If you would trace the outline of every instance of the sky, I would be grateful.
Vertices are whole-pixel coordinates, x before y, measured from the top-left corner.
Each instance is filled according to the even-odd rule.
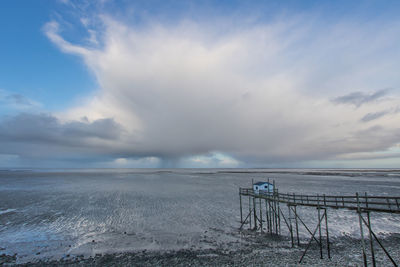
[[[400,1],[151,1],[104,0],[100,1],[51,0],[5,0],[0,2],[0,168],[279,168],[395,168],[400,166],[400,15]]]

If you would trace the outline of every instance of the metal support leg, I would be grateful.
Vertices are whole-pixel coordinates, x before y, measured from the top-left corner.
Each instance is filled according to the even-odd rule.
[[[253,197],[253,207],[254,223],[254,230],[257,230],[257,221],[256,208],[256,204],[255,197]]]
[[[324,215],[323,215],[318,222],[318,223],[310,239],[309,243],[308,243],[306,248],[304,252],[303,253],[302,257],[300,258],[299,263],[301,263],[308,250],[313,239],[315,239],[316,231],[320,228],[322,219],[323,219]]]
[[[319,231],[319,240],[320,254],[320,258],[323,259],[322,245],[322,241],[321,224],[321,217],[320,212],[319,199],[319,195],[318,198],[318,208],[317,206],[318,211],[318,215],[319,227],[318,225]]]
[[[263,223],[262,212],[261,197],[259,200],[259,206],[260,222],[260,227],[262,233],[263,231]]]
[[[265,206],[266,216],[267,232],[270,233],[269,217],[268,208],[268,201],[269,200],[265,199]]]
[[[356,193],[357,205],[357,210],[359,218],[360,231],[361,237],[361,243],[362,247],[363,255],[364,266],[367,267],[367,262],[366,253],[364,237],[362,222],[362,217],[358,193]]]
[[[370,212],[368,210],[367,212],[368,227],[369,231],[370,247],[372,260],[373,266],[374,267],[376,267],[375,253],[374,251],[373,240],[371,230]],[[366,191],[365,194],[366,207],[368,207],[368,197]]]
[[[297,243],[299,247],[300,244],[299,236],[298,223],[297,208],[297,206],[294,206],[295,221],[296,231]]]
[[[251,229],[252,225],[252,221],[251,216],[252,218],[251,213],[252,213],[251,202],[251,198],[249,195],[249,212],[250,216],[249,221],[249,229]]]
[[[289,218],[289,223],[290,227],[289,228],[291,239],[291,244],[293,248],[294,246],[293,230],[292,225],[291,210],[290,205],[288,205],[289,215],[287,216],[289,216],[288,220]]]
[[[277,210],[278,216],[278,232],[280,236],[281,234],[281,224],[280,211],[280,207],[279,202],[280,204],[279,195],[278,189],[276,190],[277,194],[278,202],[277,201],[277,206],[278,212]]]
[[[392,262],[393,266],[397,267],[398,266],[394,260],[390,255],[388,251],[387,251],[383,245],[379,240],[378,238],[372,230],[370,226],[369,224],[368,226],[368,224],[362,216],[361,218],[365,225],[367,225],[367,226],[371,232],[371,233],[379,245],[385,253],[390,260]]]
[[[243,220],[242,207],[242,196],[239,192],[240,204],[240,221],[242,224]]]
[[[324,213],[325,217],[325,221],[326,235],[328,257],[329,259],[331,258],[330,253],[330,244],[329,237],[328,222],[327,210],[325,207],[325,211]]]

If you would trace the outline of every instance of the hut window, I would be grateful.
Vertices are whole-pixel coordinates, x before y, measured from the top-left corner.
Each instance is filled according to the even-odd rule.
[[[267,188],[267,185],[265,185],[264,188]]]
[[[256,186],[256,189],[258,189],[258,186]]]

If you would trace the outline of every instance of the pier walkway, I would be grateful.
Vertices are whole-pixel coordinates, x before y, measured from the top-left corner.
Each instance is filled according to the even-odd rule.
[[[275,192],[271,192],[260,190],[260,194],[255,194],[253,189],[249,188],[240,188],[240,194],[244,196],[249,196],[257,198],[266,199],[272,201],[276,201],[290,205],[307,206],[311,207],[330,208],[338,209],[359,210],[363,212],[369,211],[395,213],[400,213],[400,197],[388,196],[374,196],[360,195],[356,194],[353,196],[348,195],[344,196],[328,195],[309,195],[280,193],[276,190]]]
[[[299,261],[300,264],[314,240],[318,244],[320,251],[320,257],[323,258],[324,238],[326,242],[325,248],[330,259],[330,247],[327,209],[345,209],[355,211],[358,215],[361,239],[361,247],[363,256],[364,266],[368,266],[367,251],[369,250],[372,266],[376,267],[375,251],[374,242],[376,242],[394,266],[399,266],[385,248],[372,229],[370,214],[372,212],[400,214],[400,197],[396,196],[370,196],[366,193],[362,195],[357,194],[353,195],[325,195],[323,194],[311,195],[280,193],[276,187],[274,181],[273,191],[261,190],[257,193],[251,188],[239,188],[240,206],[241,230],[245,224],[249,224],[250,229],[255,230],[267,231],[267,233],[281,235],[281,220],[287,226],[291,239],[292,248],[296,243],[300,247],[299,230],[299,226],[303,226],[310,235],[310,238],[305,249]],[[313,231],[301,220],[299,207],[315,207],[317,211],[317,225]],[[248,210],[246,207],[247,216],[245,216],[243,206],[242,197],[248,197]],[[282,209],[286,205],[289,212],[285,214]],[[367,243],[369,239],[369,247]],[[295,236],[297,240],[295,243]]]

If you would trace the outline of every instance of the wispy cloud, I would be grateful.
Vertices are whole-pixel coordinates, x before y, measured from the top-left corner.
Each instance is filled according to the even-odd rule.
[[[5,90],[0,90],[0,104],[10,109],[20,110],[35,109],[40,108],[41,104],[40,103],[29,98],[21,94],[9,92]]]
[[[380,99],[388,94],[391,90],[392,89],[387,88],[385,89],[377,90],[377,91],[370,93],[358,92],[354,92],[341,96],[334,98],[332,101],[337,104],[351,104],[357,106],[355,107],[359,107],[364,104],[379,100]]]
[[[366,122],[367,122],[378,119],[379,118],[380,118],[389,113],[389,111],[381,111],[379,112],[369,113],[362,117],[361,121]]]
[[[67,53],[76,54],[84,56],[89,56],[90,52],[90,49],[80,46],[74,45],[68,42],[62,38],[59,34],[59,29],[60,27],[58,22],[54,21],[50,21],[44,25],[43,29],[47,37],[55,44],[59,47],[65,52]]]

